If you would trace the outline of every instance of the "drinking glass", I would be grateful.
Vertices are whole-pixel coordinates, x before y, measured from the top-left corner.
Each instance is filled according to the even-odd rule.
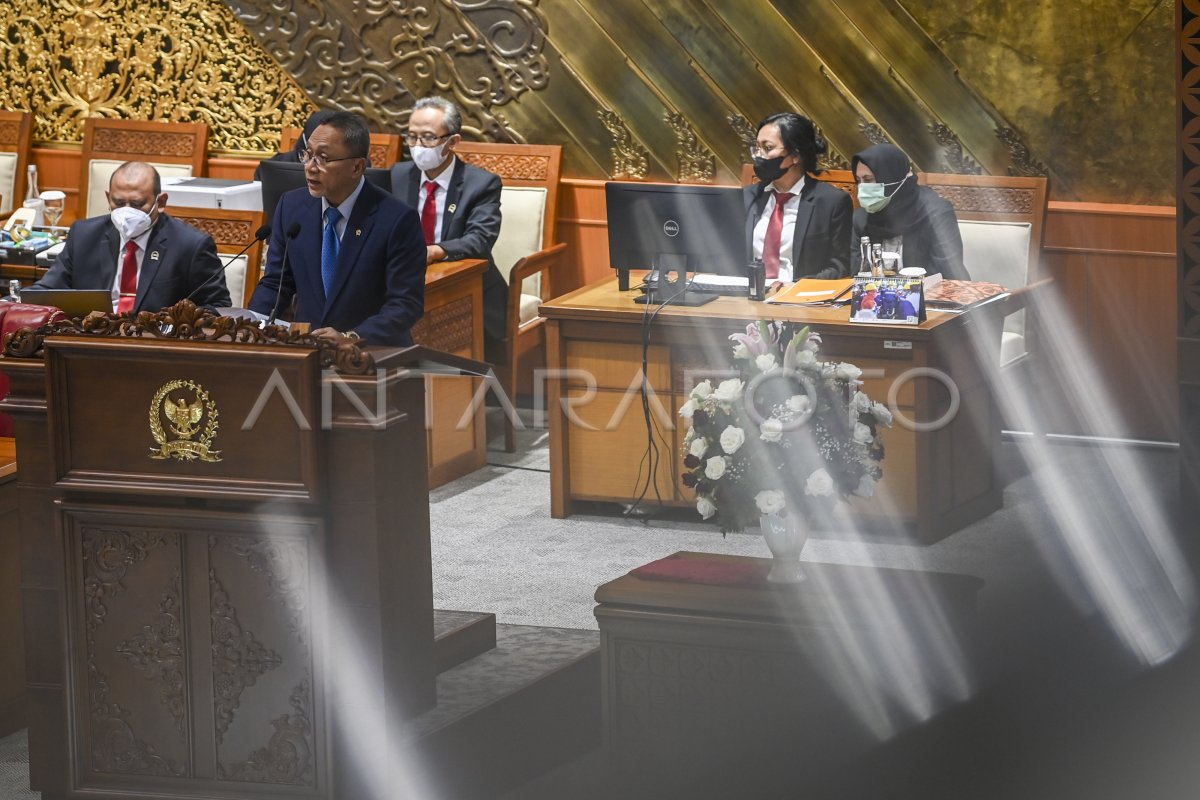
[[[65,210],[65,193],[58,190],[46,190],[39,195],[43,202],[45,219],[51,231],[54,231]]]

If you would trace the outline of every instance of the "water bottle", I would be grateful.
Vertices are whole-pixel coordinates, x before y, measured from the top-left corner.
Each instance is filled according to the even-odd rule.
[[[765,268],[762,259],[753,259],[748,266],[748,282],[749,290],[748,295],[751,300],[757,300],[762,301],[765,297]]]
[[[36,164],[29,164],[27,170],[27,192],[25,198],[26,201],[31,200],[40,199],[40,192],[38,186],[38,177]]]
[[[868,236],[862,236],[860,239],[860,260],[859,275],[869,275],[871,272],[871,243]]]
[[[871,273],[873,278],[880,278],[884,277],[882,247],[882,243],[876,243],[871,246]]]
[[[20,302],[20,284],[19,280],[13,279],[9,281],[9,290],[8,295],[1,299],[4,302]]]

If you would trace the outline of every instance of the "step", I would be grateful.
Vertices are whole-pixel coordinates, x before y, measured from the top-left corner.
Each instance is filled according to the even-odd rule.
[[[434,610],[434,659],[436,671],[440,673],[496,647],[496,621],[494,613],[446,610]]]

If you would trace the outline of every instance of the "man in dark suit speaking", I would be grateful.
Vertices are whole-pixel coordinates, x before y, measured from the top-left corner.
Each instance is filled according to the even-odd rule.
[[[455,157],[454,148],[461,140],[461,114],[455,104],[440,97],[426,97],[417,101],[412,111],[405,139],[412,159],[392,166],[392,193],[419,212],[426,243],[427,262],[473,258],[489,261],[483,284],[484,327],[487,339],[494,342],[504,338],[507,302],[507,284],[493,261],[491,251],[501,231],[501,180],[497,175],[465,163]]]
[[[229,307],[230,299],[213,237],[164,213],[169,196],[162,191],[160,175],[150,164],[128,161],[112,173],[107,194],[111,214],[78,221],[70,229],[66,245],[51,268],[32,288],[63,289],[112,289],[115,312],[156,311],[186,298],[203,307]]]
[[[250,310],[269,315],[288,306],[294,296],[299,297],[295,320],[312,324],[316,335],[332,338],[360,338],[370,344],[402,346],[412,344],[410,330],[424,311],[425,244],[417,214],[410,207],[363,179],[368,160],[370,133],[363,118],[347,112],[335,112],[314,130],[301,157],[308,187],[284,193],[275,209],[267,268],[251,299]]]

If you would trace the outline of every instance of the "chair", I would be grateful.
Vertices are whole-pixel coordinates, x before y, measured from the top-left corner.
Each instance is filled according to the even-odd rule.
[[[399,160],[402,152],[402,140],[398,134],[374,133],[370,136],[369,159],[369,165],[378,168],[389,168]],[[281,137],[280,152],[286,152],[295,148],[303,132],[303,128],[291,127],[283,127]]]
[[[80,203],[84,212],[81,216],[91,217],[108,212],[106,193],[111,175],[119,165],[128,161],[144,161],[156,167],[162,177],[196,177],[204,175],[207,154],[208,126],[203,123],[161,122],[107,119],[93,117],[85,120],[83,146],[81,154]]]
[[[223,262],[230,256],[248,247],[245,253],[232,260],[225,268],[225,276],[233,307],[247,307],[251,296],[261,276],[263,242],[255,240],[255,235],[262,223],[263,215],[262,211],[178,207],[168,206],[168,212],[177,219],[204,231],[213,237]]]
[[[32,123],[32,114],[24,111],[0,111],[0,215],[5,216],[21,205],[26,191],[26,174],[30,158]]]
[[[963,241],[965,266],[973,279],[996,283],[1014,291],[1038,280],[1037,264],[1040,253],[1047,202],[1047,178],[918,173],[919,183],[930,187],[954,205]],[[1024,310],[1018,310],[1022,306],[1012,305],[1013,310],[1005,319],[1001,336],[1001,368],[1014,365],[1025,359],[1031,351]]]
[[[57,322],[66,319],[66,315],[59,309],[51,307],[19,303],[0,302],[0,352],[3,352],[3,347],[6,336],[26,327],[35,329],[52,322]],[[0,412],[0,436],[8,437],[13,435],[12,419],[6,414]],[[10,387],[7,375],[0,372],[0,400],[7,396]]]
[[[503,183],[501,206],[503,219],[500,234],[492,250],[493,259],[508,284],[507,328],[502,361],[498,365],[498,378],[510,398],[516,396],[520,367],[532,351],[545,345],[544,321],[538,314],[538,306],[553,296],[552,271],[561,262],[566,243],[556,243],[557,202],[562,150],[559,145],[543,145],[460,142],[454,152],[464,161],[499,175]],[[510,419],[505,420],[505,447],[508,452],[515,450],[515,430]]]

